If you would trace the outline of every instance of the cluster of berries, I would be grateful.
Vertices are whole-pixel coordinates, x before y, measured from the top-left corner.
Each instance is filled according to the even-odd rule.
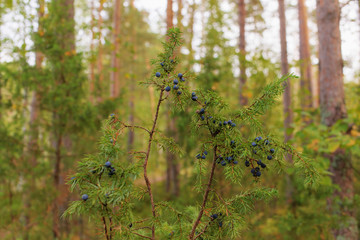
[[[193,101],[197,101],[198,99],[198,97],[197,97],[195,92],[192,92],[192,99]]]
[[[223,165],[221,166],[226,166],[227,163],[230,163],[228,164],[232,163],[236,165],[237,163],[238,165],[238,161],[234,159],[234,156],[231,156],[223,157],[220,155],[217,160],[217,163]]]
[[[213,214],[210,216],[212,221],[216,220],[217,218],[217,222],[220,228],[221,227],[222,227],[223,224],[221,219],[220,218],[222,217],[222,213],[218,213],[220,214]]]
[[[171,64],[167,64],[166,66],[165,62],[161,62],[160,64],[165,72],[169,73],[174,67],[173,65],[174,61],[172,58],[170,61]]]
[[[182,93],[179,89],[179,81],[178,79],[174,79],[173,81],[173,85],[174,84],[172,88],[174,89],[172,90],[176,90],[178,95],[181,95]],[[186,80],[183,78],[183,74],[181,73],[179,73],[178,76],[180,80],[180,81],[184,82]],[[168,85],[166,88],[165,86],[165,91],[169,92],[171,89],[170,85],[169,87]]]
[[[219,121],[218,125],[221,126],[229,126],[234,127],[237,125],[231,121],[233,120],[229,120],[227,121],[223,121],[225,122]],[[216,124],[216,121],[214,120],[213,119],[213,123]]]
[[[201,120],[205,120],[205,115],[204,117],[205,111],[204,107],[203,109],[202,107],[198,112],[198,113],[200,116]],[[210,115],[209,118],[212,118]]]
[[[201,155],[200,153],[196,155],[196,158],[199,159],[206,159],[206,155],[209,153],[205,150]]]
[[[107,161],[105,164],[105,167],[109,170],[108,175],[111,176],[115,174],[115,168],[111,166],[111,162]]]
[[[269,150],[270,145],[271,145],[269,140],[263,140],[261,136],[255,138],[254,142],[250,143],[253,148],[253,152],[255,155],[258,154],[258,151],[261,151],[266,153],[267,155],[267,160],[272,160],[273,158],[272,154],[275,153],[275,149],[271,148]],[[262,160],[257,160],[256,162],[258,166],[256,167],[253,166],[247,159],[245,162],[245,166],[248,167],[251,165],[252,165],[252,167],[251,172],[254,177],[260,177],[261,175],[260,167],[261,168],[266,168],[266,164],[261,161]]]

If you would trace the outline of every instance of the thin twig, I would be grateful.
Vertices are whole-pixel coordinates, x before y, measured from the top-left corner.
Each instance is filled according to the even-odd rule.
[[[141,237],[148,239],[153,239],[153,238],[145,236],[135,232],[130,232]]]
[[[107,226],[106,222],[105,217],[102,217],[103,222],[104,226],[104,230],[105,234],[107,240],[109,240],[109,238],[107,230]]]
[[[150,197],[152,212],[153,217],[156,217],[156,211],[153,196],[151,188],[151,184],[149,179],[147,175],[147,167],[150,154],[151,147],[154,134],[159,113],[160,107],[162,100],[164,89],[161,89],[159,100],[157,106],[156,112],[153,124],[152,129],[149,134],[148,149],[147,147],[146,155],[143,167],[144,169],[144,177],[145,181],[148,191],[148,193]],[[153,224],[152,229],[152,238],[149,238],[155,240],[155,227]]]
[[[189,239],[192,240],[194,239],[195,232],[197,227],[198,226],[203,215],[204,210],[207,202],[208,197],[211,187],[212,181],[214,177],[214,173],[216,165],[216,157],[217,145],[215,145],[214,148],[214,156],[211,171],[208,182],[207,187],[205,191],[202,204],[201,209],[197,218],[192,228],[191,232],[189,236]]]

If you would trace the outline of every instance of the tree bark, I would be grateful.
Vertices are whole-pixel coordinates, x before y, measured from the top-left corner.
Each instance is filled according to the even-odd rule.
[[[189,68],[193,68],[192,67],[194,60],[194,52],[192,42],[193,42],[194,34],[194,22],[196,7],[197,6],[195,2],[196,1],[193,1],[190,7],[190,16],[188,28],[189,34],[189,40],[188,44],[189,56],[188,60],[189,64]]]
[[[239,104],[243,106],[248,104],[248,100],[247,96],[244,95],[244,90],[247,88],[245,87],[246,81],[246,53],[245,46],[246,48],[245,33],[245,23],[246,17],[245,0],[238,0],[238,10],[239,32],[239,58],[240,66],[239,87]]]
[[[300,80],[301,102],[300,100],[302,110],[307,111],[313,107],[313,99],[312,80],[311,57],[310,50],[308,29],[307,18],[307,9],[304,0],[298,0],[298,10],[299,26],[300,48],[300,72],[301,76]],[[303,118],[304,122],[309,122],[308,119]]]
[[[38,93],[38,89],[35,89],[32,94],[32,100],[30,105],[29,136],[27,146],[27,150],[29,165],[32,169],[36,167],[37,163],[37,158],[39,153],[38,136],[39,135],[38,120],[40,112],[39,104],[41,95]],[[29,239],[31,226],[31,212],[29,213],[31,206],[31,192],[35,190],[35,180],[33,175],[30,180],[28,192],[26,194],[24,203],[25,211],[25,221],[26,229],[24,233],[24,238],[25,240]],[[39,0],[38,3],[39,5],[37,13],[38,15],[38,32],[40,35],[43,30],[42,24],[41,22],[44,15],[45,4],[45,0]],[[35,61],[36,67],[40,73],[41,71],[41,66],[43,61],[44,55],[39,51],[35,51]],[[37,88],[41,87],[38,84]]]
[[[319,41],[320,79],[320,100],[321,120],[324,125],[331,127],[339,120],[347,118],[343,81],[343,71],[342,73],[343,64],[341,52],[341,39],[339,23],[340,21],[340,10],[338,0],[317,0],[317,10],[316,8]],[[326,155],[330,161],[330,169],[332,182],[340,188],[335,190],[332,197],[328,201],[329,206],[337,216],[343,218],[340,224],[332,229],[333,234],[335,239],[358,239],[358,234],[357,223],[354,214],[354,209],[348,206],[345,202],[352,202],[354,197],[353,172],[351,160],[350,156],[346,154],[344,149],[339,148],[334,152]]]
[[[60,21],[58,21],[61,40],[60,41],[60,46],[65,55],[60,57],[61,66],[60,67],[59,76],[57,76],[56,85],[60,85],[67,84],[68,78],[65,65],[68,57],[69,58],[75,54],[75,27],[74,14],[75,16],[74,0],[64,0],[62,1],[52,0],[57,12],[53,12],[52,14],[56,14]],[[67,136],[64,136],[64,129],[66,125],[66,119],[64,119],[58,114],[57,109],[53,109],[53,124],[54,128],[53,137],[53,145],[55,153],[55,163],[53,176],[54,184],[54,188],[59,191],[60,187],[61,173],[62,156],[61,151],[63,142],[67,143],[71,139]],[[60,238],[59,205],[59,198],[57,195],[54,200],[53,209],[53,234],[55,239]],[[66,56],[67,53],[70,56]]]
[[[97,25],[99,33],[98,40],[98,46],[97,65],[97,69],[98,81],[97,86],[98,84],[99,89],[101,89],[103,81],[103,62],[102,58],[103,54],[102,39],[102,26],[103,20],[101,14],[101,13],[103,9],[104,0],[100,0],[99,2],[98,15],[98,20]],[[100,102],[102,101],[102,92],[100,91],[99,90],[97,99],[99,103]]]
[[[279,7],[280,33],[281,55],[281,67],[282,75],[288,74],[289,70],[288,62],[287,43],[286,28],[286,24],[285,5],[284,0],[278,0]],[[291,92],[291,82],[287,79],[285,83],[285,89],[283,97],[283,103],[284,125],[284,142],[288,142],[292,138],[292,134],[288,132],[293,122],[293,112],[291,108],[292,103]],[[290,204],[294,212],[293,198],[294,188],[292,182],[293,182],[290,175],[287,175],[286,178],[287,185],[286,190],[286,196],[287,200]],[[290,154],[286,154],[285,157],[286,161],[292,163],[292,157]]]
[[[113,27],[113,36],[112,34],[113,49],[111,55],[111,66],[112,70],[110,80],[111,81],[110,88],[110,96],[114,98],[119,96],[120,90],[120,82],[119,78],[120,64],[119,57],[118,57],[120,46],[120,25],[122,6],[123,3],[122,0],[114,0],[114,6]]]
[[[132,63],[130,67],[131,74],[130,81],[130,88],[129,95],[130,93],[129,100],[129,112],[130,110],[129,117],[129,123],[130,125],[134,125],[134,116],[135,112],[134,108],[135,108],[134,104],[134,100],[135,82],[136,82],[134,69],[133,67],[135,64],[137,59],[136,50],[135,40],[136,40],[135,34],[135,30],[136,29],[132,28],[131,33],[131,42],[135,44],[133,44],[132,59]],[[133,129],[129,129],[128,136],[128,151],[132,151],[134,142],[135,137]],[[134,14],[135,12],[134,0],[130,0],[130,12]]]
[[[94,54],[94,42],[95,38],[94,25],[95,16],[94,15],[94,0],[91,0],[91,20],[90,27],[92,35],[90,46],[91,57],[90,64],[90,70],[89,89],[90,100],[93,104],[94,103],[94,99],[95,81],[95,67]]]

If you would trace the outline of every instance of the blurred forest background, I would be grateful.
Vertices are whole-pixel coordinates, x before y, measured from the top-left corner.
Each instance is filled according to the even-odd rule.
[[[279,188],[279,197],[268,204],[257,203],[254,213],[247,216],[248,230],[244,231],[241,239],[332,239],[343,234],[345,239],[358,239],[358,228],[360,221],[359,201],[360,153],[360,63],[360,0],[114,0],[0,0],[0,239],[98,239],[101,226],[95,226],[85,218],[60,219],[69,201],[81,198],[77,193],[70,193],[66,183],[78,160],[96,151],[102,120],[113,112],[130,124],[147,125],[155,112],[156,93],[152,87],[139,86],[138,82],[150,77],[151,61],[161,50],[167,28],[178,26],[183,33],[183,45],[178,54],[181,60],[178,72],[186,70],[198,77],[188,85],[216,91],[229,102],[230,110],[245,107],[264,85],[289,72],[297,74],[300,78],[291,80],[282,99],[263,119],[265,129],[269,129],[280,138],[293,144],[297,150],[311,156],[323,176],[316,190],[305,189],[299,180],[292,177],[292,168],[279,175],[276,168],[261,178],[261,185]],[[164,150],[156,149],[150,161],[151,177],[156,198],[175,201],[176,205],[184,205],[193,200],[202,198],[192,192],[193,164],[198,138],[189,133],[190,116],[187,112],[177,113],[168,110],[161,112],[160,128],[179,143],[186,155],[181,158]],[[146,139],[130,130],[127,137],[121,140],[128,150],[145,148]],[[239,190],[220,178],[221,193],[228,196]],[[243,179],[244,188],[254,180],[250,174]],[[335,233],[338,225],[344,227],[346,233]],[[145,206],[139,205],[134,209],[141,214]]]

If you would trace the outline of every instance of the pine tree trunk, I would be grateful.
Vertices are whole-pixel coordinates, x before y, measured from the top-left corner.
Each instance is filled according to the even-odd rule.
[[[245,33],[245,23],[246,17],[245,0],[238,0],[238,10],[239,32],[239,58],[240,66],[239,87],[239,102],[241,106],[247,105],[248,101],[247,97],[244,94],[246,87],[245,88],[246,80],[246,53],[245,46],[246,48]]]
[[[279,8],[280,32],[281,54],[281,67],[282,75],[285,75],[289,73],[288,59],[287,46],[286,25],[286,21],[285,8],[284,0],[278,0]],[[291,84],[288,79],[285,83],[285,89],[283,97],[283,103],[284,125],[284,141],[287,142],[292,138],[292,134],[288,132],[293,122],[293,113],[291,107],[292,103],[291,96]],[[294,188],[292,182],[293,182],[290,175],[287,175],[286,178],[286,196],[287,200],[291,205],[293,212],[294,210],[294,204],[293,200]],[[290,154],[287,154],[285,157],[286,161],[292,162],[292,158]]]
[[[135,82],[136,82],[134,68],[132,67],[136,65],[135,64],[137,60],[136,50],[136,46],[134,43],[133,47],[132,58],[132,63],[130,67],[131,74],[130,81],[130,88],[129,95],[130,93],[129,102],[129,112],[130,110],[129,117],[129,123],[130,125],[134,125],[134,112],[135,114],[134,106],[134,102]],[[129,129],[128,136],[128,151],[130,151],[133,149],[134,141],[135,137],[133,129]],[[135,12],[134,0],[130,0],[130,12],[134,14]],[[135,30],[136,29],[132,28],[131,33],[131,42],[135,43]]]
[[[189,8],[190,8],[190,17],[188,26],[189,36],[188,47],[189,53],[188,57],[189,55],[188,61],[190,65],[189,68],[192,67],[192,63],[194,62],[194,52],[192,43],[194,36],[194,21],[196,8],[196,4],[194,0],[193,2]]]
[[[97,84],[99,87],[100,90],[103,84],[103,62],[102,58],[103,54],[102,39],[102,26],[103,20],[101,14],[101,13],[103,10],[103,8],[104,0],[100,0],[99,2],[98,15],[98,20],[97,25],[99,33],[98,40],[98,45],[97,64],[97,68],[98,82]],[[99,91],[97,99],[99,103],[100,102],[102,101],[102,91]]]
[[[40,100],[40,96],[37,90],[34,90],[32,94],[32,98],[30,106],[29,135],[27,146],[27,160],[29,161],[29,165],[32,169],[36,167],[37,163],[37,158],[39,154],[38,136],[39,132],[38,125],[38,120],[40,112],[39,104]],[[33,175],[30,180],[28,192],[26,194],[24,204],[26,210],[25,215],[25,221],[26,229],[24,233],[24,238],[25,240],[29,239],[31,226],[31,211],[30,213],[31,205],[31,199],[30,195],[35,189],[35,179]],[[39,6],[38,11],[38,32],[40,35],[43,30],[42,26],[41,21],[44,15],[45,1],[43,0],[38,1]],[[41,52],[37,51],[35,53],[35,61],[36,67],[40,72],[44,56]]]
[[[301,76],[300,80],[301,102],[300,100],[302,110],[307,111],[313,107],[313,101],[312,78],[311,59],[310,50],[309,39],[307,19],[307,9],[304,0],[298,0],[298,9],[299,25],[300,47],[300,72]],[[302,118],[305,122],[309,122],[309,119]]]
[[[95,57],[94,50],[94,41],[95,37],[94,26],[94,22],[95,18],[94,13],[94,0],[91,0],[91,19],[90,28],[92,35],[91,41],[90,44],[91,59],[90,62],[90,70],[89,89],[89,94],[90,100],[93,104],[94,100],[95,80],[95,66],[94,55]]]
[[[339,120],[347,118],[347,112],[346,110],[342,72],[343,64],[341,52],[341,40],[339,23],[340,21],[340,10],[338,0],[317,0],[317,7],[316,11],[317,15],[318,33],[320,46],[319,50],[320,70],[320,100],[321,120],[324,125],[331,127]],[[337,216],[341,218],[340,224],[333,228],[332,232],[335,239],[346,239],[353,240],[358,239],[358,234],[357,223],[354,214],[354,209],[344,202],[353,202],[354,193],[352,164],[350,156],[346,154],[344,149],[339,148],[334,152],[326,155],[330,161],[330,169],[332,182],[340,188],[335,190],[332,197],[328,201],[329,206]]]
[[[58,24],[62,26],[59,28],[61,32],[60,36],[62,37],[60,46],[65,54],[69,52],[70,56],[75,54],[75,25],[74,16],[75,12],[74,5],[74,0],[65,0],[61,1],[53,0],[54,3],[57,7],[58,12],[52,14],[58,14],[59,19]],[[69,136],[65,136],[63,131],[66,124],[67,119],[63,119],[58,113],[56,109],[54,109],[53,114],[54,131],[53,134],[53,144],[55,155],[55,162],[53,178],[54,180],[54,187],[56,190],[60,190],[61,174],[62,156],[61,152],[63,143],[67,143],[67,150],[71,144]],[[60,238],[60,229],[59,198],[60,197],[56,196],[54,201],[53,208],[53,234],[55,239]],[[62,70],[57,77],[57,85],[67,84],[67,78],[66,73]],[[61,64],[68,64],[65,56],[61,56],[60,60]],[[67,69],[65,66],[61,66],[61,69]]]
[[[167,151],[166,156],[167,165],[166,176],[166,192],[171,193],[173,188],[172,185],[174,177],[174,163],[176,160],[175,155],[169,151]],[[167,105],[167,135],[170,137],[174,137],[175,131],[175,119],[170,117],[170,107],[168,103]],[[166,19],[167,25],[167,29],[169,29],[173,27],[173,0],[167,0],[167,5],[166,14],[167,18]]]
[[[113,33],[112,37],[113,49],[111,55],[111,64],[112,70],[110,80],[111,81],[110,88],[110,96],[113,97],[118,97],[120,92],[120,79],[119,81],[120,64],[119,57],[118,57],[120,46],[120,41],[119,37],[120,33],[120,25],[122,6],[123,3],[122,0],[114,0],[114,6],[113,27]]]

